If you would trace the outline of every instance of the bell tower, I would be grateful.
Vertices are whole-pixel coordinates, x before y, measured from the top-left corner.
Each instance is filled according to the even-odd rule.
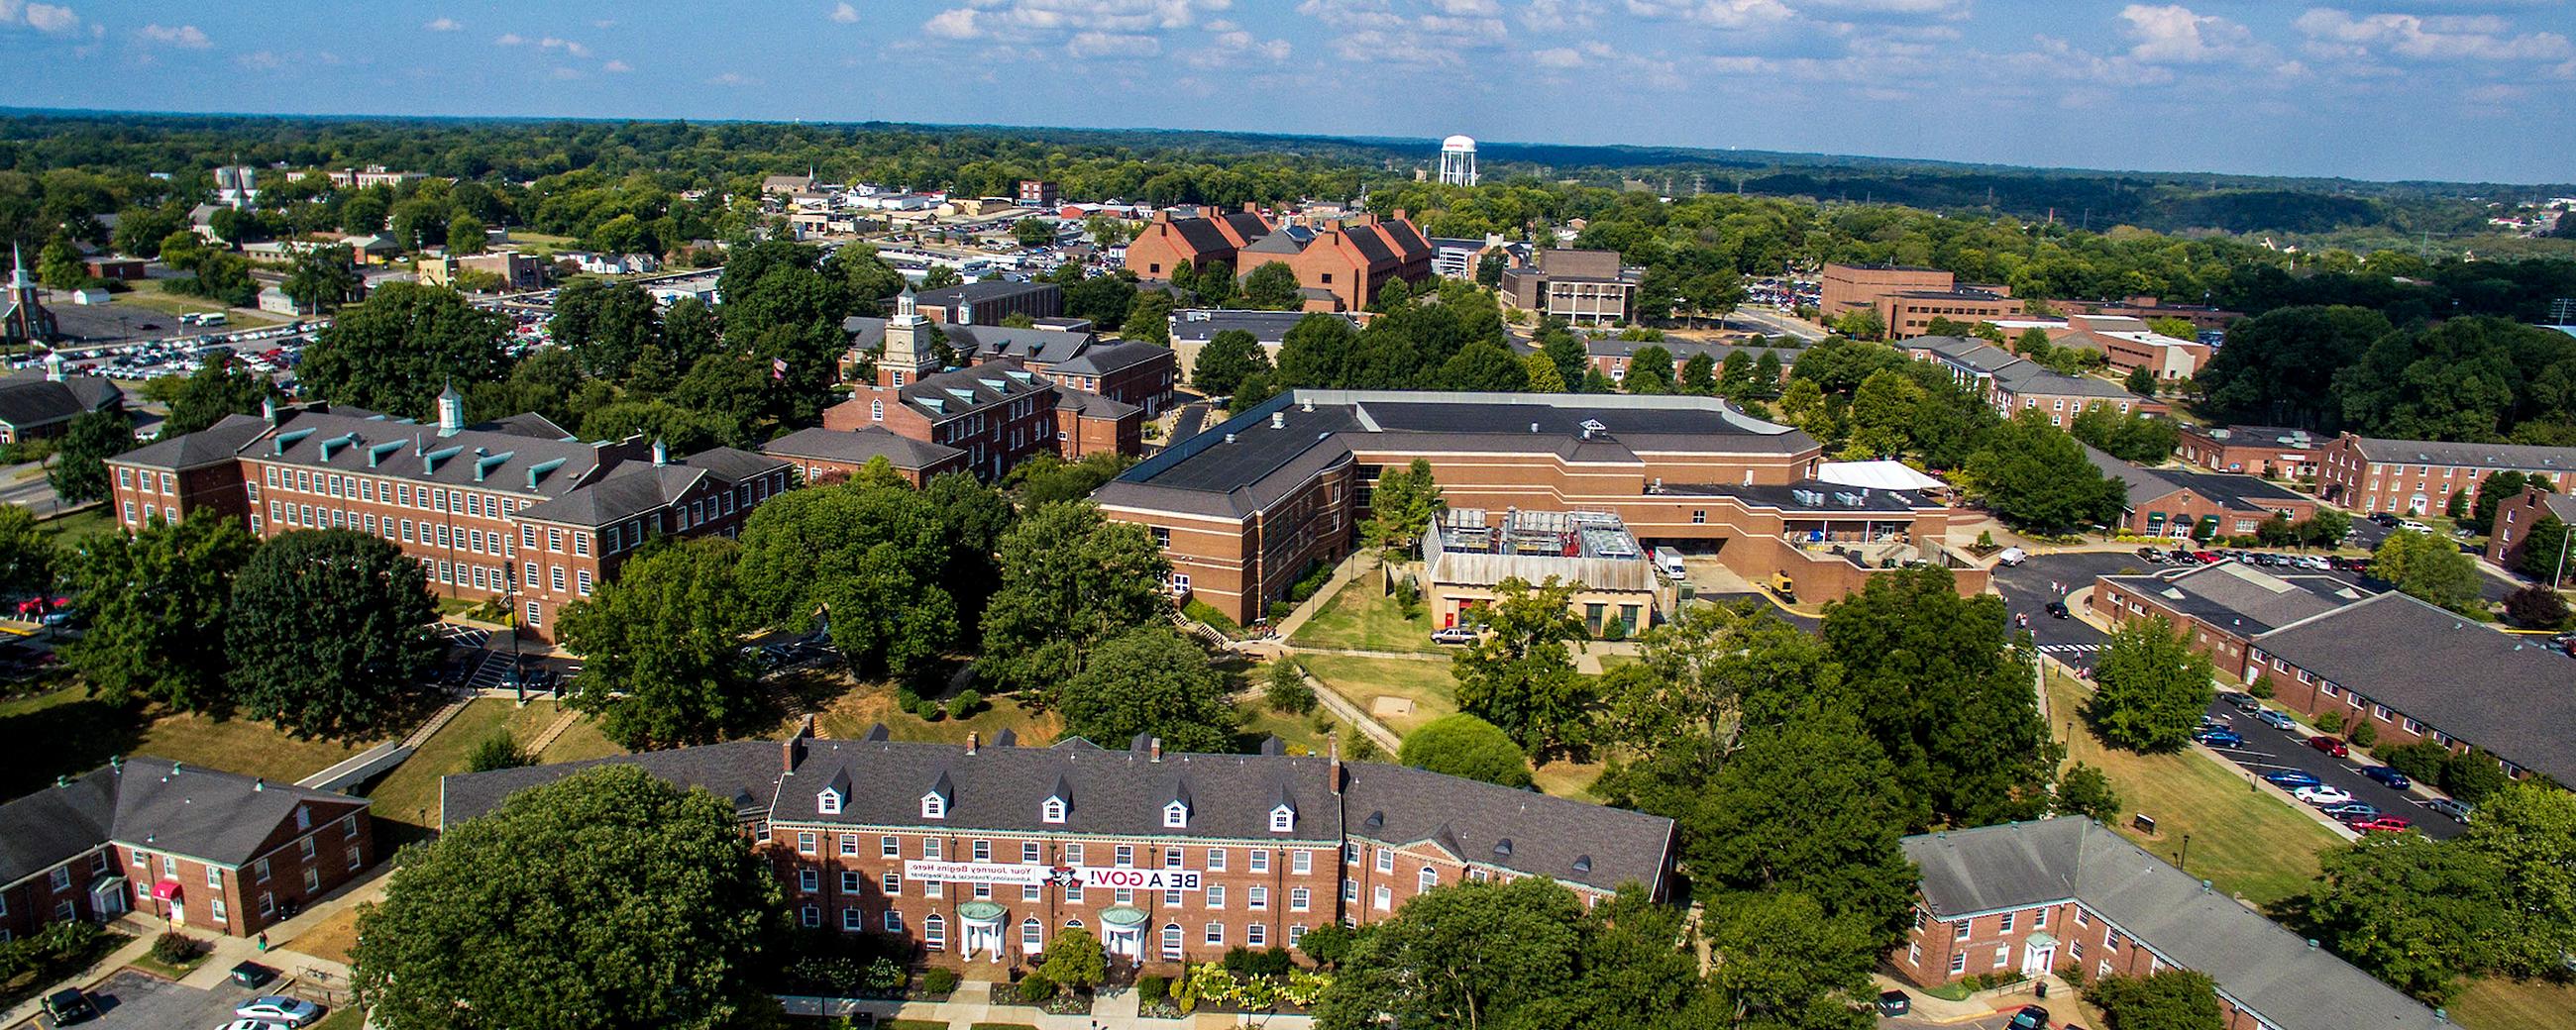
[[[918,312],[915,292],[908,284],[895,299],[894,315],[887,325],[882,353],[876,364],[878,387],[897,388],[916,382],[924,375],[938,370],[938,363],[928,337],[930,322]]]

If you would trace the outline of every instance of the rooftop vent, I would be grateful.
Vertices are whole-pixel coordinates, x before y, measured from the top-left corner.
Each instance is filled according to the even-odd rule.
[[[1284,411],[1274,411],[1270,417],[1270,427],[1275,430],[1285,428],[1286,422]]]

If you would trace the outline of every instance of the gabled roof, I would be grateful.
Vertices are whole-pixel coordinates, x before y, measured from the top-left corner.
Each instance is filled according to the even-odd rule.
[[[1050,374],[1105,376],[1151,362],[1173,360],[1170,348],[1143,341],[1120,341],[1111,343],[1093,343],[1082,348],[1070,358],[1059,361],[1046,369]]]
[[[0,422],[21,429],[44,426],[67,420],[90,411],[99,410],[122,398],[114,384],[92,376],[68,376],[60,381],[49,380],[41,370],[25,370],[0,379]]]
[[[109,463],[175,471],[192,469],[234,460],[241,449],[268,429],[267,422],[256,416],[231,414],[206,429],[153,443],[109,458]]]
[[[310,803],[330,806],[313,814],[316,824],[368,805],[364,799],[149,757],[135,757],[112,764],[0,805],[0,886],[33,875],[111,841],[228,865],[247,864],[293,815],[298,806]]]
[[[1610,890],[1629,882],[1652,886],[1661,882],[1673,831],[1672,820],[1545,794],[1465,781],[1420,769],[1373,763],[1348,763],[1342,808],[1354,836],[1391,845],[1435,839],[1466,861]],[[1495,849],[1504,838],[1515,842],[1507,857]]]
[[[2436,1013],[2229,897],[2088,819],[2070,817],[1913,836],[1900,843],[1921,870],[1924,903],[1941,919],[2075,900],[2169,962],[2210,976],[2224,995],[2279,1030],[2430,1030],[2448,1025]]]
[[[943,421],[970,412],[997,406],[1016,399],[1054,388],[1052,382],[1038,379],[1015,361],[1005,360],[924,376],[899,389],[900,401],[931,417],[933,421]]]
[[[0,804],[0,887],[48,869],[96,848],[111,837],[118,774],[105,766],[68,781]]]
[[[2320,615],[2371,596],[2367,592],[2328,575],[2275,576],[2257,567],[2235,562],[2223,562],[2193,569],[2170,579],[2152,575],[2107,576],[2106,580],[2152,598],[2157,604],[2246,638]]]
[[[636,460],[617,466],[604,478],[558,497],[520,509],[519,518],[593,527],[604,526],[676,503],[704,481],[720,491],[769,472],[787,468],[790,463],[781,458],[720,447],[663,466]]]
[[[966,452],[945,445],[908,438],[879,426],[872,425],[853,431],[809,427],[760,445],[763,453],[791,458],[828,460],[862,465],[876,457],[884,457],[897,469],[920,470],[951,462]]]
[[[2496,469],[2545,470],[2563,474],[2576,471],[2576,448],[2510,444],[2460,443],[2357,437],[2351,438],[2365,458],[2375,462],[2441,465]]]
[[[732,799],[738,817],[765,813],[777,792],[781,766],[781,745],[778,741],[744,740],[579,761],[446,776],[441,781],[441,826],[450,826],[497,809],[508,796],[526,788],[549,784],[590,768],[611,763],[635,766],[681,789],[703,788],[720,799]]]

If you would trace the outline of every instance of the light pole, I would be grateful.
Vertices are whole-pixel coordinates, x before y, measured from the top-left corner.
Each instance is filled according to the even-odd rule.
[[[2187,871],[2188,847],[2191,835],[2184,833],[2181,840],[2181,848],[2177,863],[2177,868]]]

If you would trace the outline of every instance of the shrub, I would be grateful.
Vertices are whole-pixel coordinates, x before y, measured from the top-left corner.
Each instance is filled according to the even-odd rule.
[[[953,970],[942,968],[932,968],[926,972],[923,978],[923,990],[929,995],[945,995],[955,992],[961,977]]]
[[[1052,979],[1040,971],[1026,976],[1016,986],[1016,995],[1021,1002],[1028,1004],[1039,1004],[1052,999],[1060,992],[1060,986]]]
[[[468,771],[478,773],[525,766],[533,764],[533,758],[517,744],[506,729],[497,729],[477,743],[468,756]]]
[[[941,720],[946,715],[946,711],[939,701],[924,698],[920,700],[914,710],[915,714],[924,721],[935,722]]]
[[[2446,749],[2427,740],[2393,746],[2377,751],[2376,756],[2386,764],[2413,779],[2436,786],[2440,784],[2450,754]]]
[[[1349,954],[1354,942],[1354,932],[1331,922],[1309,929],[1300,939],[1298,948],[1319,965],[1327,967],[1335,966]]]
[[[1167,1000],[1170,992],[1170,984],[1168,978],[1158,975],[1148,975],[1138,978],[1137,989],[1140,1001],[1150,1004]]]
[[[156,961],[171,965],[181,964],[196,956],[200,943],[182,933],[173,931],[164,933],[155,939],[150,953]]]
[[[2329,710],[2317,715],[2314,721],[2319,729],[2330,734],[2339,733],[2343,730],[2344,718],[2341,710]]]
[[[2116,819],[2122,803],[2105,773],[2099,768],[2078,762],[2064,773],[2059,784],[2057,804],[2061,811],[2085,816],[2108,823]]]
[[[895,704],[899,709],[909,712],[917,710],[922,699],[918,693],[909,686],[897,686],[894,695]]]
[[[1420,590],[1410,577],[1398,578],[1393,595],[1397,603],[1400,615],[1407,620],[1413,619],[1419,615],[1421,596]]]
[[[1274,624],[1283,622],[1293,614],[1296,608],[1295,604],[1284,600],[1272,602],[1268,607],[1267,612],[1268,620]]]
[[[1363,732],[1356,732],[1351,736],[1349,749],[1350,757],[1357,761],[1372,761],[1381,757],[1382,751],[1375,739]]]
[[[1301,714],[1313,712],[1317,705],[1317,699],[1313,689],[1307,682],[1300,668],[1293,660],[1283,657],[1272,664],[1264,684],[1264,702],[1276,711]]]
[[[864,982],[868,988],[880,991],[894,991],[902,989],[908,983],[909,975],[904,966],[891,958],[879,957],[867,967]]]
[[[2516,590],[2507,595],[2504,604],[2504,612],[2510,620],[2522,627],[2532,629],[2545,629],[2554,628],[2566,622],[2570,613],[2569,605],[2556,591],[2542,585],[2531,585]]]
[[[2366,748],[2371,747],[2376,741],[2376,733],[2375,726],[2367,719],[2357,720],[2353,726],[2350,735],[2350,741],[2353,745]]]
[[[2274,698],[2276,694],[2276,687],[2272,677],[2267,674],[2259,677],[2249,688],[2249,694],[2255,698],[2268,700]]]
[[[959,718],[971,717],[982,710],[985,703],[980,692],[970,688],[962,691],[949,702],[949,708],[954,715]]]

